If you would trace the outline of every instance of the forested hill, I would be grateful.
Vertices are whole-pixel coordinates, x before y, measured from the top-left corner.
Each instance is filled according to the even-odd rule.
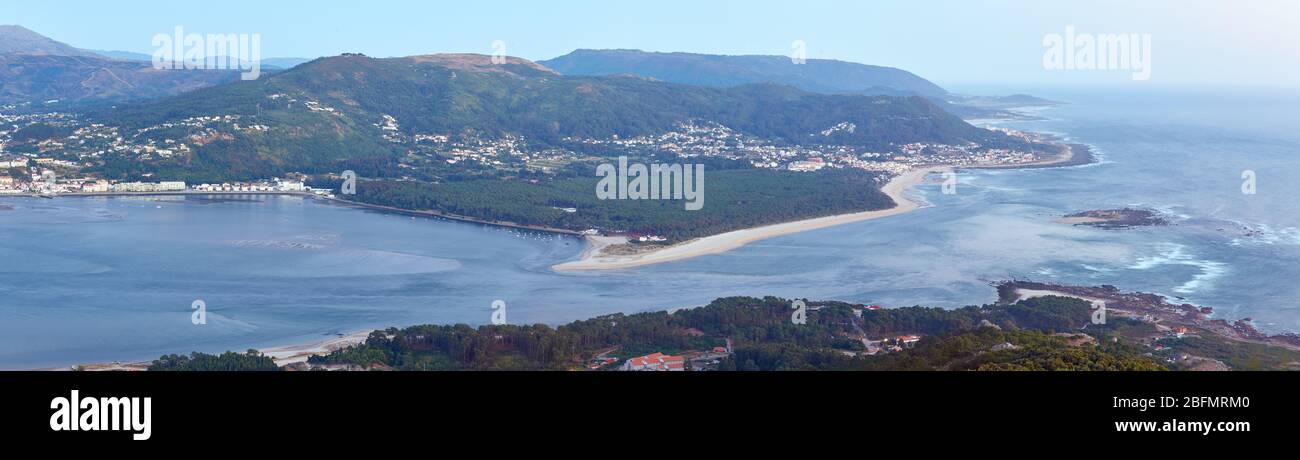
[[[308,364],[296,367],[414,370],[522,370],[617,369],[604,359],[617,361],[654,352],[690,357],[692,370],[1154,370],[1166,368],[1135,345],[1105,340],[1107,331],[1088,329],[1099,338],[1077,332],[1089,322],[1090,303],[1076,299],[1055,297],[1033,299],[1010,304],[975,306],[952,310],[919,307],[873,310],[843,302],[810,302],[805,323],[792,322],[792,299],[734,297],[718,299],[700,308],[602,316],[553,328],[545,325],[426,325],[373,332],[364,344],[309,358]],[[244,354],[164,356],[151,365],[150,370],[274,370],[272,360],[255,352]],[[919,344],[897,342],[902,334],[921,334]]]
[[[264,124],[270,129],[257,137],[235,132],[224,142],[239,144],[243,161],[290,166],[393,153],[399,149],[379,140],[385,114],[394,118],[404,134],[504,136],[517,135],[541,145],[554,145],[566,138],[610,138],[662,133],[689,119],[718,122],[741,133],[780,142],[805,145],[832,141],[840,145],[883,148],[893,144],[919,142],[999,144],[1013,142],[1003,135],[969,125],[923,98],[815,94],[790,87],[765,84],[720,88],[674,84],[633,77],[564,76],[529,61],[511,58],[499,66],[483,55],[437,55],[379,59],[353,54],[316,60],[258,80],[207,88],[168,98],[128,105],[91,115],[102,121],[138,129],[202,116],[239,115],[248,123]],[[857,129],[828,138],[813,135],[842,123],[852,123]]]
[[[233,81],[239,79],[239,72],[231,70],[191,70],[169,71],[155,69],[149,61],[131,61],[111,58],[59,42],[20,26],[12,25],[0,25],[0,104],[57,101],[67,106],[73,104],[104,104],[135,99],[153,98],[181,93],[199,88]]]
[[[808,59],[796,66],[787,56],[729,56],[675,52],[671,53],[648,52],[637,50],[599,50],[582,49],[539,63],[566,75],[609,75],[632,74],[669,82],[708,86],[725,87],[757,83],[771,83],[788,85],[814,92],[830,94],[845,93],[880,95],[916,95],[937,98],[945,97],[948,92],[934,83],[902,69],[826,59]]]

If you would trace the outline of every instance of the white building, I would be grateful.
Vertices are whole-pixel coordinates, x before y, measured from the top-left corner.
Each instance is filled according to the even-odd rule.
[[[649,355],[629,359],[622,365],[621,370],[628,371],[685,371],[685,358],[681,356],[670,356],[657,352]]]

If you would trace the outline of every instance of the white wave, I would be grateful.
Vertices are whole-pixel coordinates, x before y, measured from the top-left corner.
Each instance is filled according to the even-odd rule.
[[[1081,264],[1080,266],[1085,269],[1089,271],[1100,273],[1104,273],[1114,271],[1113,269],[1101,267],[1096,266],[1088,264]]]
[[[323,249],[324,246],[314,244],[295,241],[271,240],[238,240],[230,242],[235,246],[242,248],[261,248],[284,249],[291,249],[314,250]]]
[[[207,309],[206,314],[206,320],[211,323],[224,326],[244,332],[254,332],[258,330],[260,326],[244,321],[235,319]]]
[[[1147,270],[1161,266],[1170,265],[1179,265],[1195,267],[1199,272],[1188,281],[1172,290],[1181,294],[1191,294],[1201,289],[1212,285],[1213,281],[1228,273],[1228,265],[1220,262],[1198,258],[1186,251],[1186,246],[1171,243],[1162,245],[1163,249],[1156,255],[1141,257],[1128,268],[1135,270]]]
[[[1077,142],[1079,144],[1085,145],[1089,150],[1092,155],[1092,161],[1088,163],[1079,165],[1069,167],[1078,169],[1096,167],[1113,163],[1104,149],[1094,144],[1089,143]]]
[[[1175,204],[1155,204],[1140,202],[1132,202],[1123,205],[1128,208],[1151,210],[1155,212],[1161,217],[1174,223],[1180,223],[1192,219],[1191,215],[1176,210],[1186,206]]]
[[[462,267],[460,260],[380,250],[360,249],[349,248],[297,253],[303,255],[284,259],[280,265],[248,268],[247,273],[284,277],[308,278],[317,277],[356,276],[380,276],[426,274],[454,271]]]
[[[1228,269],[1226,264],[1221,262],[1207,261],[1199,261],[1192,264],[1200,269],[1200,273],[1184,284],[1174,289],[1174,291],[1183,294],[1191,294],[1200,290],[1201,288],[1211,286],[1215,280],[1227,273]]]
[[[1285,227],[1277,230],[1266,224],[1260,223],[1254,224],[1237,221],[1229,221],[1245,230],[1247,236],[1232,239],[1229,245],[1240,246],[1248,244],[1263,245],[1274,245],[1278,244],[1291,245],[1300,245],[1300,228],[1294,227]]]

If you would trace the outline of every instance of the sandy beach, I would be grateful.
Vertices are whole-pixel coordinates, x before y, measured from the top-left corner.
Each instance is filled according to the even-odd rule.
[[[258,350],[272,358],[277,365],[282,366],[295,363],[306,362],[307,358],[313,355],[324,355],[340,349],[350,347],[365,342],[372,331],[364,330],[335,336],[325,339],[309,343],[268,348]]]
[[[688,241],[649,252],[623,255],[606,254],[604,249],[612,245],[626,243],[626,238],[618,236],[587,236],[588,246],[577,260],[554,265],[552,269],[559,271],[606,270],[624,269],[681,260],[730,251],[752,242],[784,235],[902,214],[919,208],[925,205],[906,196],[906,192],[923,181],[930,174],[961,169],[1022,169],[1069,166],[1089,163],[1093,158],[1085,145],[1070,144],[1059,154],[1037,161],[1011,165],[967,166],[933,166],[914,169],[891,179],[881,190],[897,204],[893,208],[829,216],[738,230]]]
[[[1073,298],[1083,300],[1091,303],[1095,307],[1099,306],[1104,308],[1106,305],[1106,300],[1077,295],[1058,291],[1017,288],[1016,291],[1017,297],[1017,301],[1049,296],[1053,296]]]
[[[624,237],[588,236],[588,246],[578,260],[555,265],[553,269],[562,271],[571,270],[604,270],[628,268],[681,260],[705,255],[723,253],[743,246],[752,242],[784,235],[895,215],[911,211],[924,205],[904,195],[911,187],[920,183],[931,173],[950,171],[950,166],[937,166],[916,169],[894,177],[881,190],[897,204],[893,208],[830,216],[739,230],[697,239],[650,252],[631,255],[610,255],[601,253],[605,247],[626,242]]]
[[[263,354],[272,358],[275,364],[282,367],[291,364],[305,362],[309,356],[318,354],[323,355],[339,349],[346,348],[364,342],[372,331],[364,330],[343,334],[337,334],[320,340],[304,343],[258,349]],[[149,360],[139,362],[119,362],[88,364],[77,366],[86,371],[145,371],[150,364]],[[66,371],[73,370],[73,365],[68,367],[33,369],[48,371]]]

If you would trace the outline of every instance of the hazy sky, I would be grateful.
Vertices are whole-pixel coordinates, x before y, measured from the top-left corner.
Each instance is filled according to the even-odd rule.
[[[794,40],[806,42],[808,58],[828,58],[899,67],[946,85],[1002,83],[1021,84],[1094,83],[1134,85],[1213,84],[1292,86],[1300,82],[1300,1],[1282,0],[1113,0],[817,1],[710,0],[600,1],[276,1],[155,2],[43,1],[0,0],[0,24],[18,24],[77,47],[152,53],[151,37],[180,25],[194,33],[260,33],[263,57],[312,57],[358,51],[375,57],[451,52],[491,53],[494,40],[504,40],[508,54],[536,60],[559,56],[577,48],[623,48],[727,54],[789,54]],[[1043,68],[1045,34],[1064,34],[1068,25],[1080,33],[1151,34],[1151,75],[1148,81],[1133,81],[1127,70],[1049,71]]]

